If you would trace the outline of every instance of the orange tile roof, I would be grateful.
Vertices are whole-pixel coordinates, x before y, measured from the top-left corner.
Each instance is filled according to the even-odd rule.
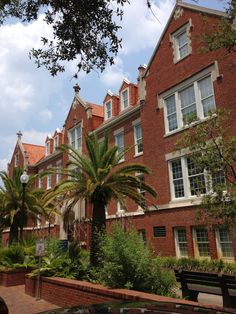
[[[87,103],[92,109],[92,114],[96,116],[102,117],[104,116],[103,111],[103,107],[102,105],[98,105],[91,103],[87,102]]]
[[[45,153],[45,147],[43,146],[31,144],[22,143],[26,152],[26,153],[28,157],[29,165],[32,165],[36,163],[41,159],[44,157]]]

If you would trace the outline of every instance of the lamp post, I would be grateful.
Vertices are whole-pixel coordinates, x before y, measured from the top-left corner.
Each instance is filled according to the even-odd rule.
[[[24,170],[23,174],[21,175],[20,180],[22,184],[23,189],[22,194],[22,207],[21,209],[22,219],[20,227],[20,240],[22,240],[23,236],[24,219],[25,217],[25,189],[27,184],[29,180],[29,177],[26,171]]]

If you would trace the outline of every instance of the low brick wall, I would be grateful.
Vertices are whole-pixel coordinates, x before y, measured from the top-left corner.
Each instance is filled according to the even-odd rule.
[[[0,285],[8,287],[8,286],[12,286],[21,285],[25,284],[25,275],[32,271],[30,270],[32,269],[21,268],[19,269],[13,269],[2,271],[0,273]]]
[[[40,285],[41,291],[41,298],[60,307],[67,307],[76,306],[84,304],[93,304],[106,302],[131,301],[135,302],[140,301],[149,301],[166,302],[200,306],[221,309],[218,307],[204,305],[194,302],[155,295],[132,290],[122,289],[110,289],[101,285],[80,281],[61,278],[50,278],[42,277]],[[25,285],[25,293],[31,296],[35,297],[36,291],[36,279],[26,276]]]

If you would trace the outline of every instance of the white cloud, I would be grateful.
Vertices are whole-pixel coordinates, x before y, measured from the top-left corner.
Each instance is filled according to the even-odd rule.
[[[127,72],[125,71],[123,66],[123,62],[121,58],[117,57],[114,61],[115,61],[114,65],[110,66],[107,67],[105,71],[101,74],[101,80],[105,85],[111,87],[111,88],[117,86],[117,84],[121,84],[124,78],[129,76]]]
[[[34,144],[38,145],[42,145],[43,146],[45,142],[45,140],[47,136],[47,132],[40,132],[33,129],[26,131],[24,131],[22,138],[22,142]]]
[[[46,119],[46,121],[50,121],[52,119],[53,115],[53,114],[50,110],[46,108],[46,109],[43,110],[39,113],[41,118],[43,121],[43,123]]]
[[[144,49],[151,48],[155,46],[160,35],[173,8],[173,0],[160,0],[152,1],[152,11],[148,9],[146,1],[142,0],[135,0],[137,1],[132,1],[130,5],[127,4],[124,8],[124,14],[122,24],[121,22],[122,28],[120,34],[122,38],[122,48],[121,53],[126,55],[135,52],[140,51]]]

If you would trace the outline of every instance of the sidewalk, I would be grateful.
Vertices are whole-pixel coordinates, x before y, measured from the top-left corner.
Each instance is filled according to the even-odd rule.
[[[36,299],[30,296],[25,294],[25,288],[24,284],[19,286],[7,287],[0,286],[0,295],[4,300],[8,307],[9,313],[10,314],[33,314],[57,308],[57,306],[49,303],[43,300],[36,301]]]

